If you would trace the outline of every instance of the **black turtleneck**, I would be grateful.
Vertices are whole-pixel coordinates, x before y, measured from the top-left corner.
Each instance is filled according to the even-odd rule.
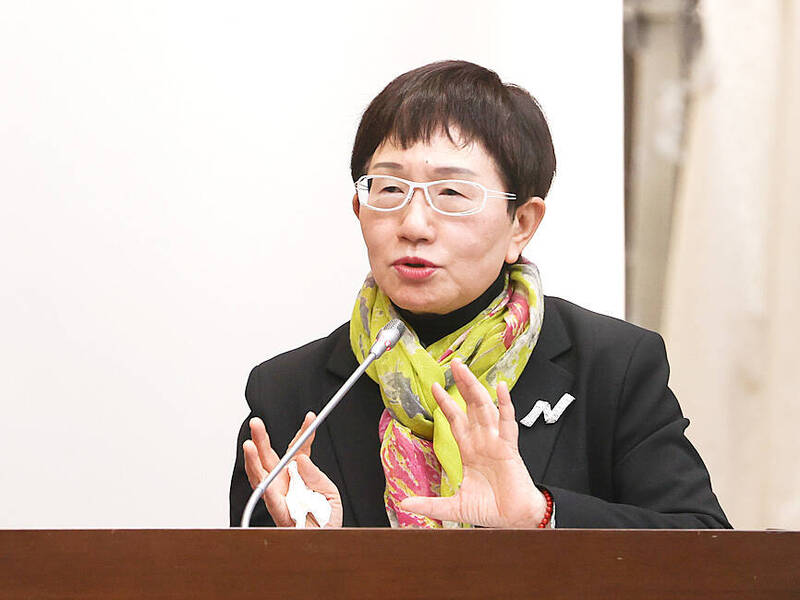
[[[488,306],[490,302],[502,292],[505,280],[505,269],[501,269],[499,276],[478,298],[464,306],[444,315],[436,314],[416,314],[404,309],[397,307],[399,313],[403,320],[411,326],[424,347],[428,346],[465,325],[473,319]]]

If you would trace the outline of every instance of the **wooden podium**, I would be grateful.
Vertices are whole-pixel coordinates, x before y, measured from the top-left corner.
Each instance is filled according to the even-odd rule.
[[[453,530],[437,531],[370,529],[315,530],[233,529],[227,530],[0,530],[0,598],[193,598],[436,598],[480,599],[533,598],[544,600],[596,598],[625,599],[767,599],[800,598],[800,532],[575,530]]]

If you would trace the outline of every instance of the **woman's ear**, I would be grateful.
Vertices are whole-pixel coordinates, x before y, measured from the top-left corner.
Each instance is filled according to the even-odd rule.
[[[532,197],[525,203],[517,207],[512,225],[512,232],[506,258],[507,263],[512,264],[517,261],[525,248],[535,233],[544,217],[546,208],[544,200],[539,197]]]
[[[359,218],[360,210],[360,203],[358,198],[358,194],[357,193],[353,195],[352,204],[353,211],[357,219]]]

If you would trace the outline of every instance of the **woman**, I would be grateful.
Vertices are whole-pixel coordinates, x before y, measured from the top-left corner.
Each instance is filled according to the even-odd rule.
[[[712,491],[705,466],[683,433],[687,423],[667,385],[668,369],[663,343],[658,335],[543,294],[537,269],[520,255],[545,215],[545,200],[556,166],[550,133],[537,102],[523,89],[502,83],[495,73],[468,62],[450,61],[425,66],[397,77],[374,99],[361,118],[350,167],[357,188],[352,202],[367,248],[371,272],[358,295],[350,321],[325,338],[264,362],[252,371],[245,393],[252,412],[241,428],[231,488],[231,525],[237,525],[251,490],[275,464],[300,427],[301,432],[363,358],[377,331],[393,317],[401,317],[409,327],[397,347],[374,363],[315,436],[303,449],[296,465],[307,487],[324,495],[332,509],[328,526],[641,527],[697,528],[730,527]],[[284,472],[267,491],[252,520],[255,525],[295,526],[284,501],[290,480]]]

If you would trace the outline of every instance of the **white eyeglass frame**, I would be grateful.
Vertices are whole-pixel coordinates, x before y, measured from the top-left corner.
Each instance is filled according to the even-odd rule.
[[[478,213],[484,209],[486,203],[486,199],[490,197],[504,199],[508,201],[516,201],[516,194],[491,190],[477,182],[467,180],[451,179],[438,180],[427,182],[415,182],[391,175],[375,174],[372,175],[363,175],[356,180],[355,187],[361,205],[373,210],[381,212],[390,212],[400,210],[408,204],[416,189],[421,189],[428,204],[435,212],[448,216],[466,216]],[[466,212],[449,212],[436,208],[427,189],[431,186],[443,183],[466,183],[479,187],[483,192],[483,199],[480,205],[473,209]],[[364,183],[377,177],[391,179],[407,184],[409,188],[407,195],[401,204],[392,208],[380,208],[368,204],[361,199],[360,189],[369,190]]]

